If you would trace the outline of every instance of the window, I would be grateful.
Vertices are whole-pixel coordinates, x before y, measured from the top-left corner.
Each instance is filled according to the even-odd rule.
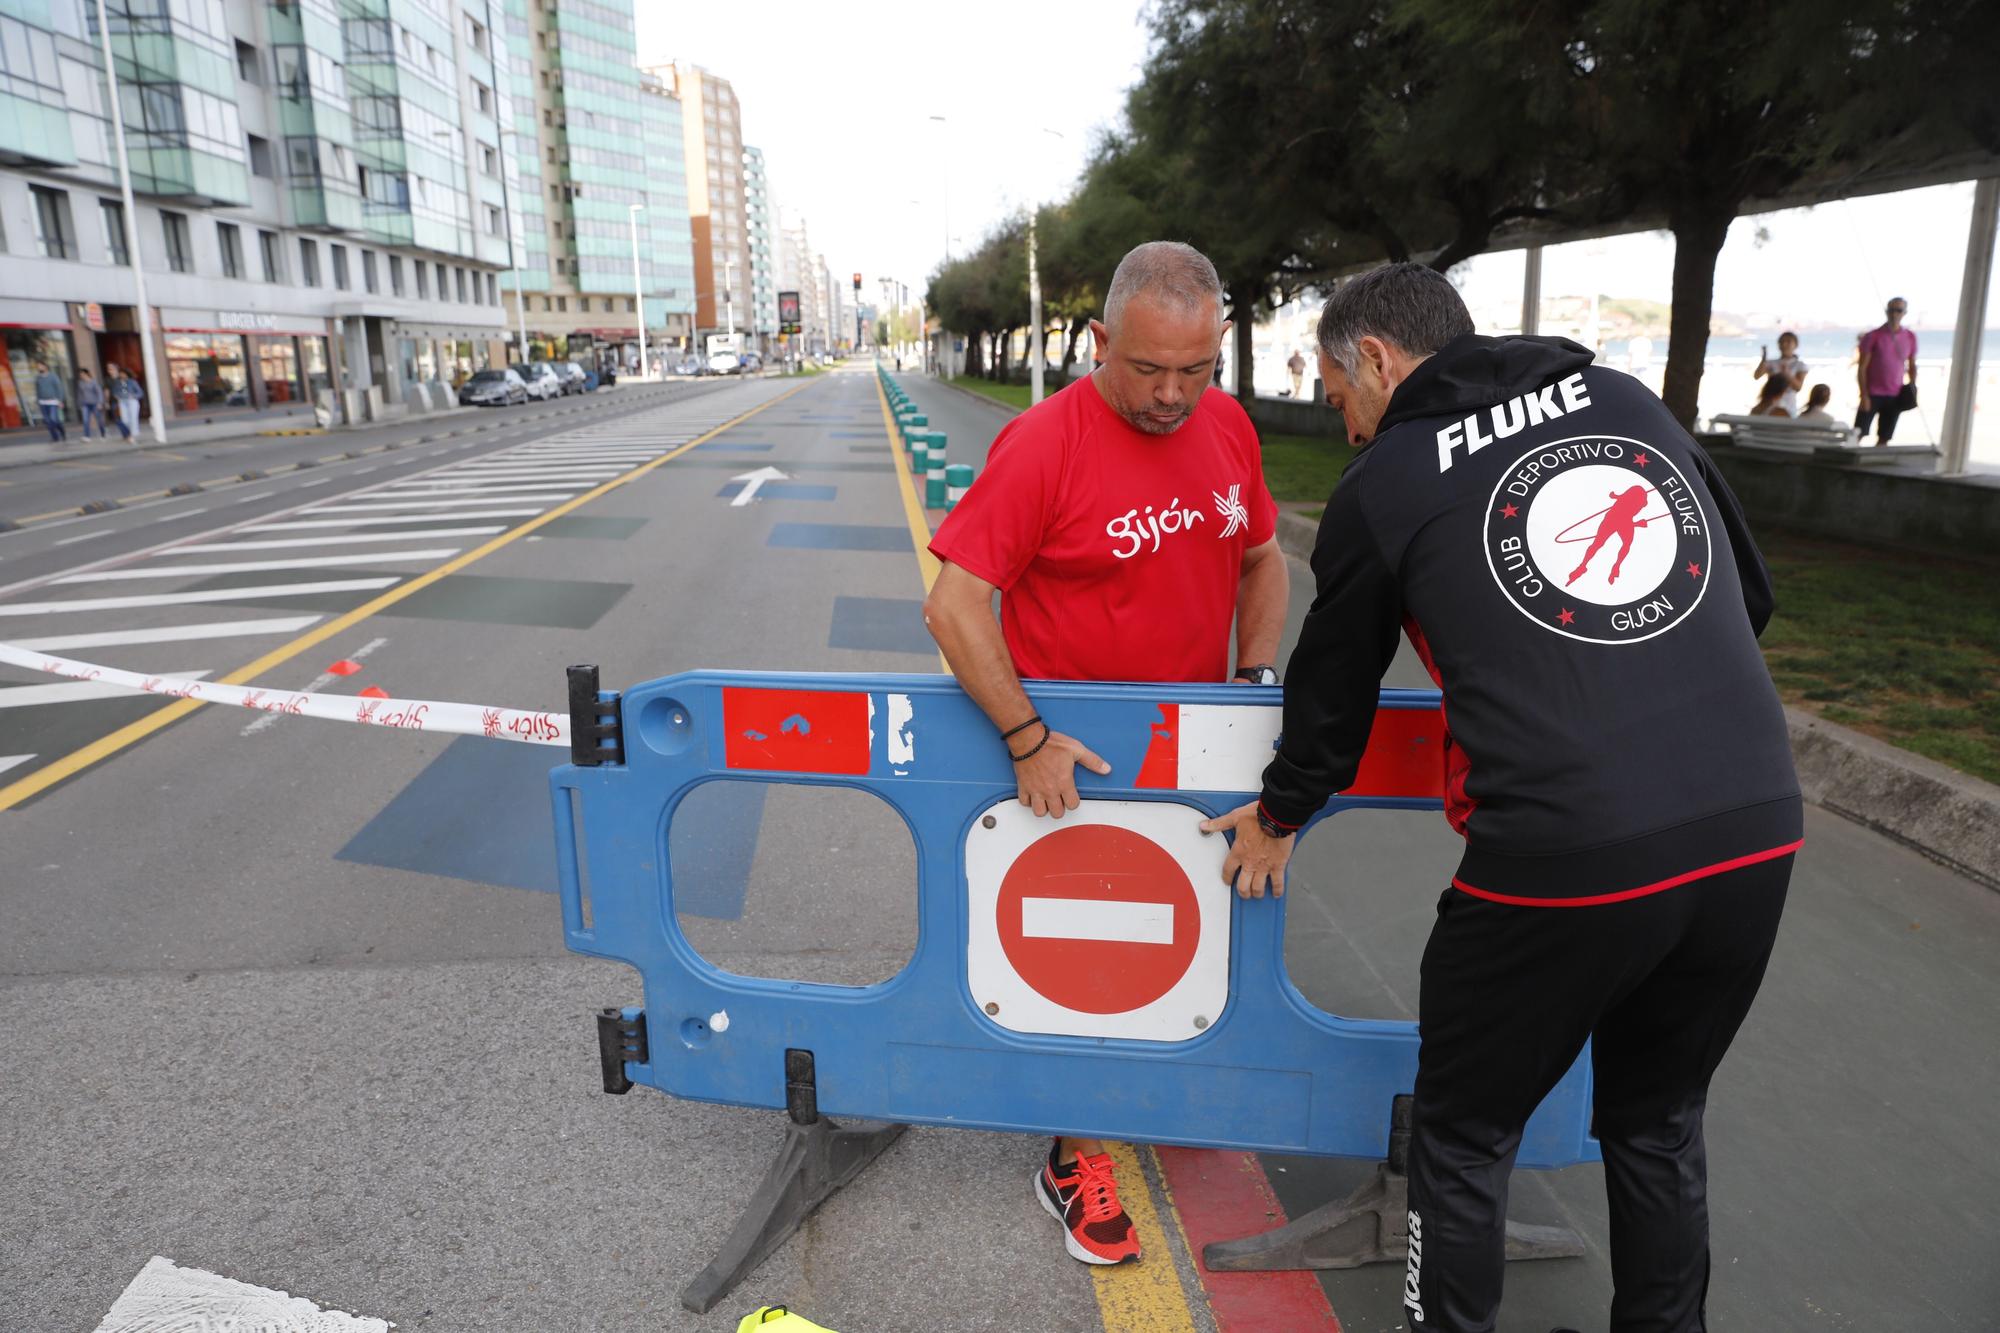
[[[581,313],[590,313],[591,309],[591,298],[586,296],[580,298],[579,307]]]
[[[456,296],[459,303],[467,302],[466,273],[463,267],[459,267],[454,270],[456,278]]]
[[[320,283],[317,245],[313,240],[301,237],[299,242],[302,285],[309,287],[318,287]]]
[[[349,289],[349,273],[347,248],[339,244],[330,244],[332,263],[332,274],[335,288],[343,291]]]
[[[184,273],[192,272],[194,267],[186,215],[162,210],[161,217],[169,267],[173,272]]]
[[[636,313],[636,298],[625,298],[625,308],[628,313]]]
[[[476,104],[480,112],[491,115],[493,111],[493,90],[485,84],[476,80],[473,84]]]
[[[235,55],[239,78],[248,83],[261,85],[262,81],[256,47],[238,39],[235,43]]]
[[[486,277],[486,281],[488,297],[488,303],[496,306],[500,305],[500,299],[497,278],[494,274],[489,273]]]
[[[404,274],[401,256],[391,255],[388,258],[388,270],[392,295],[399,297],[404,296]]]
[[[503,219],[502,210],[496,206],[488,205],[486,209],[487,217],[487,229],[490,234],[497,236],[503,234]]]
[[[567,298],[563,296],[556,297],[557,308],[559,312],[567,312]]]
[[[468,19],[470,40],[474,49],[482,54],[488,54],[488,32],[484,25],[475,20]]]
[[[361,252],[364,286],[365,291],[371,294],[378,293],[378,280],[377,257],[375,252],[365,250]]]
[[[552,145],[546,149],[546,159],[549,164],[555,164],[557,161],[557,149]]]
[[[499,162],[498,155],[494,147],[484,143],[480,143],[479,148],[482,173],[490,177],[497,177],[499,173]]]
[[[217,235],[224,276],[231,278],[240,278],[244,276],[243,259],[240,237],[240,229],[236,224],[217,221]]]
[[[35,210],[38,247],[42,256],[55,259],[72,259],[78,257],[67,192],[37,185],[30,188]]]
[[[275,169],[270,142],[266,139],[256,135],[247,135],[246,139],[250,169],[253,175],[266,178],[275,178]]]
[[[436,281],[438,300],[443,301],[450,299],[447,268],[441,261],[435,264],[436,272]]]
[[[112,264],[127,267],[130,263],[130,253],[122,202],[111,200],[100,200],[100,214],[107,257]]]
[[[281,240],[277,232],[259,231],[259,241],[264,282],[275,283],[283,281],[284,275]]]
[[[420,259],[413,263],[416,293],[418,300],[429,300],[428,264]]]

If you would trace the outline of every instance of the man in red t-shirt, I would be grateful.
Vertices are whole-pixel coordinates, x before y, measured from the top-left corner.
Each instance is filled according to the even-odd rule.
[[[1220,282],[1210,261],[1186,244],[1152,241],[1121,260],[1106,297],[1103,322],[1091,323],[1100,361],[1094,372],[1013,420],[993,443],[985,472],[939,529],[929,548],[945,563],[925,605],[926,621],[962,687],[990,718],[1015,761],[1020,802],[1055,819],[1077,808],[1076,764],[1104,776],[1110,767],[1080,740],[1054,732],[1036,716],[1023,679],[1155,681],[1277,681],[1272,668],[1287,606],[1287,570],[1275,540],[1275,506],[1263,480],[1259,439],[1242,407],[1209,383],[1225,329]],[[1067,1252],[1087,1264],[1136,1261],[1141,1247],[1118,1199],[1111,1159],[1095,1139],[1057,1138],[1036,1181],[1037,1198],[1064,1227]],[[1235,667],[1229,654],[1232,621],[1236,630]]]

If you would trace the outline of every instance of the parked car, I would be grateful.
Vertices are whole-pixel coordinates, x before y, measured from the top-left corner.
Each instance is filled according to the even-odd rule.
[[[573,361],[551,363],[552,368],[560,380],[563,395],[582,394],[587,391],[587,374],[579,364]]]
[[[520,374],[531,397],[543,400],[553,399],[562,396],[561,380],[549,363],[539,361],[523,366],[510,367]]]
[[[763,363],[760,354],[753,352],[747,352],[741,355],[738,374],[753,375],[761,373]]]
[[[708,373],[715,375],[730,375],[738,372],[741,360],[734,353],[720,352],[708,358]]]
[[[461,385],[458,392],[458,400],[461,405],[476,406],[497,406],[524,403],[530,398],[528,386],[516,370],[510,369],[488,369],[477,372]]]
[[[668,372],[677,376],[699,376],[706,373],[705,359],[698,354],[688,353],[672,363]]]

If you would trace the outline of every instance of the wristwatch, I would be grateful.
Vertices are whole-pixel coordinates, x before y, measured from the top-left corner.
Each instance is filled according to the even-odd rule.
[[[1279,675],[1273,666],[1268,663],[1239,667],[1234,674],[1233,679],[1259,685],[1276,685],[1280,683]]]

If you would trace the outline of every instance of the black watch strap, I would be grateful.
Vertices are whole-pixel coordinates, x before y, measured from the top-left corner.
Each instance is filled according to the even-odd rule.
[[[1233,679],[1245,681],[1256,684],[1279,684],[1279,678],[1275,669],[1270,663],[1241,666],[1235,671]]]

